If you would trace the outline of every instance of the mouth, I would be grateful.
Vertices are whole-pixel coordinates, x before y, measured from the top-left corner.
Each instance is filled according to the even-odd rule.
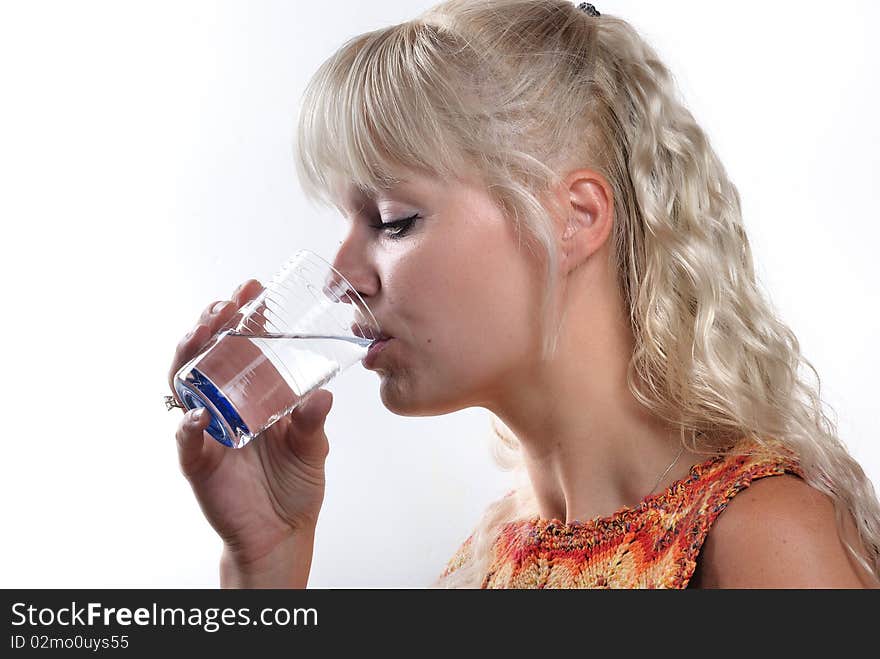
[[[365,368],[372,370],[383,351],[393,337],[387,337],[374,340],[368,349],[367,353],[363,358],[362,363]]]

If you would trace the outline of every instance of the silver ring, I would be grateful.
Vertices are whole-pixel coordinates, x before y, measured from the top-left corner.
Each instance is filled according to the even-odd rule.
[[[167,395],[163,396],[167,411],[169,411],[175,408],[185,409],[184,406],[178,403],[174,396]]]

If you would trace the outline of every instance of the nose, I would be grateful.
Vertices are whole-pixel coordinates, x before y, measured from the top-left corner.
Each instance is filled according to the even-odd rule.
[[[373,321],[368,307],[363,296],[358,292],[353,287],[341,273],[331,271],[323,288],[323,293],[332,303],[341,303],[355,305],[354,324],[350,327],[357,336],[373,339],[378,338],[378,323]],[[362,302],[357,301],[360,295]]]
[[[356,307],[355,323],[367,328],[375,325],[376,329],[366,330],[371,333],[378,330],[378,323],[372,320],[372,313],[369,307],[378,287],[375,272],[355,240],[341,241],[340,246],[332,262],[332,270],[329,274],[324,286],[324,293],[331,301],[351,304]]]
[[[375,296],[378,286],[375,271],[367,255],[366,240],[359,237],[363,230],[356,222],[346,239],[342,241],[332,262],[334,272],[326,288],[330,294],[336,294],[338,298],[345,302],[352,302],[349,294],[356,293],[365,301]]]

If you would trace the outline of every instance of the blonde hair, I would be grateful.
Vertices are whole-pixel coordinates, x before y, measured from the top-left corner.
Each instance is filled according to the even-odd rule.
[[[311,200],[334,206],[334,184],[345,179],[372,194],[399,181],[401,173],[413,170],[446,180],[477,177],[534,253],[546,263],[544,356],[556,350],[558,311],[550,307],[557,284],[555,227],[542,195],[573,167],[590,167],[604,174],[614,193],[613,253],[635,343],[628,371],[628,388],[641,404],[679,430],[683,444],[695,452],[720,453],[741,439],[780,444],[797,455],[807,483],[833,498],[841,535],[845,516],[853,515],[862,547],[846,545],[861,567],[880,577],[880,508],[871,482],[837,437],[835,424],[822,407],[818,372],[801,353],[797,337],[779,318],[756,281],[738,193],[704,133],[680,99],[670,71],[628,22],[613,16],[591,17],[565,0],[447,0],[410,21],[362,34],[347,41],[314,75],[304,94],[296,143],[297,171],[305,193]],[[467,561],[433,585],[478,588],[487,568],[493,542],[502,524],[536,512],[534,497],[524,476],[516,437],[493,415],[499,466],[514,470],[521,479],[513,494],[490,504],[473,534]]]

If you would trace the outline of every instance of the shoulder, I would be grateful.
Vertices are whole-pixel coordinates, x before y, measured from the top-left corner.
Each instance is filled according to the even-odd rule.
[[[699,560],[701,587],[731,588],[856,588],[868,586],[870,582],[850,556],[838,533],[834,506],[830,498],[795,475],[784,474],[756,480],[729,501],[723,513],[719,515],[705,541]],[[850,543],[859,547],[853,521],[848,520],[845,534]]]

